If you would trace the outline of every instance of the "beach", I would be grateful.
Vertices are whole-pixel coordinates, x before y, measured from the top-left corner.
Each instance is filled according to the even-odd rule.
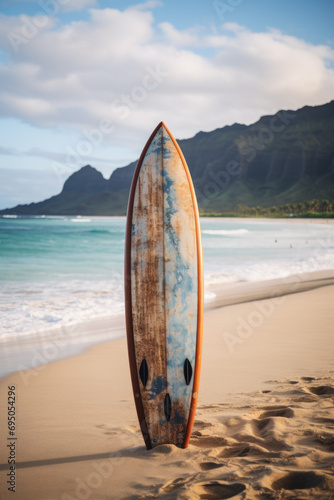
[[[228,0],[197,1],[7,0],[0,2],[0,369],[0,500],[334,500],[334,0],[279,2]]]
[[[202,371],[198,407],[189,448],[184,450],[166,444],[147,452],[140,433],[133,399],[127,355],[126,341],[124,337],[95,345],[76,355],[9,375],[1,380],[1,443],[0,456],[1,498],[16,498],[20,500],[119,499],[151,498],[176,499],[211,499],[234,498],[238,499],[333,498],[334,482],[334,409],[334,340],[333,331],[334,271],[320,271],[264,282],[214,285],[214,299],[206,303]],[[15,440],[7,434],[7,387],[15,388]],[[5,444],[11,442],[15,456],[15,494],[7,490],[9,469],[8,458],[11,448]]]

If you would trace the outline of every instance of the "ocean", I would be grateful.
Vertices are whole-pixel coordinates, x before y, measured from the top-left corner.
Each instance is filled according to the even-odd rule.
[[[3,216],[0,220],[0,302],[1,316],[0,337],[3,341],[58,327],[75,324],[96,318],[122,314],[124,310],[123,281],[123,259],[125,236],[125,217],[15,217]],[[259,281],[319,270],[334,269],[334,225],[318,224],[307,221],[290,223],[279,220],[201,218],[205,274],[206,300],[212,299],[212,293],[208,288],[210,284],[229,283],[240,281]]]

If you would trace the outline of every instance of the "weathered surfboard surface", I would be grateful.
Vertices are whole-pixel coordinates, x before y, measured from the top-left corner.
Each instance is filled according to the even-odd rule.
[[[197,398],[201,352],[203,284],[202,273],[202,259],[197,204],[188,169],[181,152],[165,125],[161,123],[156,129],[148,142],[138,163],[133,182],[129,203],[126,248],[126,287],[127,328],[131,373],[138,415],[147,447],[151,448],[161,444],[172,443],[181,447],[187,447],[190,435]]]

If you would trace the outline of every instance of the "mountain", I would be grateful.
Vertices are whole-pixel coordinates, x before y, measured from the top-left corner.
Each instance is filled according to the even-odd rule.
[[[211,132],[200,132],[192,138],[178,141],[186,159],[194,182],[201,212],[225,212],[234,210],[238,204],[266,207],[288,203],[304,202],[313,199],[334,199],[334,100],[327,104],[313,107],[306,106],[296,111],[280,111],[274,115],[264,116],[257,122],[249,126],[238,124],[217,129]],[[137,161],[124,167],[116,169],[108,180],[92,166],[86,165],[67,179],[60,194],[39,203],[20,205],[0,212],[2,214],[51,215],[124,215],[126,211],[128,194]]]

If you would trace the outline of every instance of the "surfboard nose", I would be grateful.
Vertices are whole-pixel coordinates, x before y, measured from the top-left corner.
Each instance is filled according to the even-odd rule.
[[[171,140],[172,136],[172,135],[169,129],[165,123],[166,122],[161,121],[157,126],[152,134],[152,136],[156,135],[159,133],[161,133],[162,138],[164,135],[169,137]]]

